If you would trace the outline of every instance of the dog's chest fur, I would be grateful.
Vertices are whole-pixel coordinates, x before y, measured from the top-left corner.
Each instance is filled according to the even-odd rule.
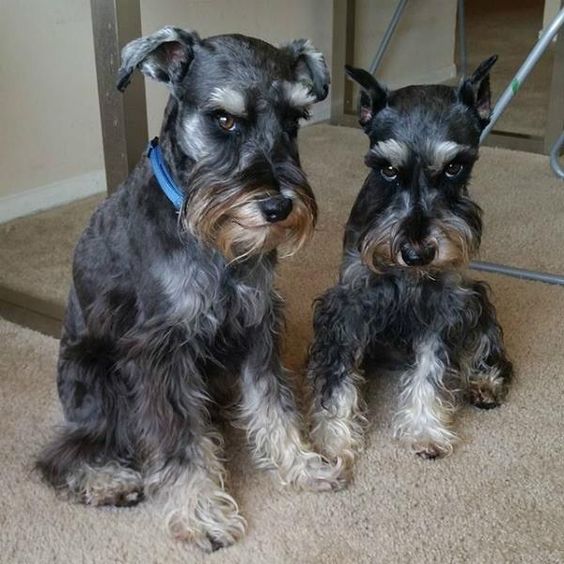
[[[222,258],[209,256],[207,261],[194,261],[194,252],[187,254],[180,253],[159,263],[154,270],[164,297],[168,304],[167,316],[186,325],[191,333],[207,335],[211,337],[221,332],[226,338],[234,338],[250,328],[260,325],[274,306],[271,296],[272,288],[273,268],[272,261],[264,257],[244,265],[226,266]]]
[[[367,298],[373,312],[373,323],[379,327],[380,343],[405,351],[412,352],[415,346],[429,334],[446,333],[455,341],[459,339],[467,327],[474,325],[479,314],[479,306],[476,293],[473,288],[473,281],[456,272],[449,273],[445,272],[436,275],[434,279],[414,276],[410,273],[399,274],[395,276],[384,276],[370,275],[371,282],[367,291]]]

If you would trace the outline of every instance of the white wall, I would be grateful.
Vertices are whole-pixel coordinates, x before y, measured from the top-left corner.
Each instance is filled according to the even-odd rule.
[[[545,0],[544,6],[543,17],[543,29],[547,27],[556,16],[563,5],[561,0]]]
[[[43,186],[99,169],[103,166],[94,59],[89,0],[39,0],[20,2],[13,0],[0,0],[0,197]]]
[[[392,89],[410,84],[432,83],[442,82],[457,75],[454,62],[456,19],[456,0],[416,0],[408,2],[386,52],[376,76]],[[355,65],[368,69],[398,3],[397,0],[356,0],[355,35]]]

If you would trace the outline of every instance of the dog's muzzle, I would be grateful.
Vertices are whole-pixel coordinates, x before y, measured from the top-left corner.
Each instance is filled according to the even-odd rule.
[[[279,164],[275,178],[271,167],[259,163],[232,178],[216,176],[213,168],[198,171],[193,177],[191,194],[183,211],[182,219],[188,230],[205,242],[214,246],[229,260],[242,260],[252,255],[269,252],[280,247],[282,256],[293,254],[311,237],[316,223],[317,209],[314,196],[303,172],[294,163]]]

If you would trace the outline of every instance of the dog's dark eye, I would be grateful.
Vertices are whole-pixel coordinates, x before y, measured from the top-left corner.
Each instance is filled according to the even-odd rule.
[[[459,163],[453,162],[446,166],[445,171],[446,176],[450,178],[453,178],[459,175],[463,168],[463,165]]]
[[[222,129],[226,131],[233,131],[236,126],[236,121],[234,117],[227,113],[218,113],[216,116],[217,122]]]
[[[381,173],[384,178],[385,179],[389,181],[395,180],[397,178],[398,174],[398,170],[394,167],[390,165],[388,165],[381,168]]]

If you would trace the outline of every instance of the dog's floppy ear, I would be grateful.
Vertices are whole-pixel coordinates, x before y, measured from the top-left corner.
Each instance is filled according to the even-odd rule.
[[[376,114],[386,106],[388,93],[368,71],[347,65],[345,65],[346,74],[361,87],[359,115],[359,123],[364,127],[370,123]]]
[[[295,80],[306,84],[313,95],[315,96],[316,102],[320,101],[326,98],[329,92],[330,76],[323,54],[314,47],[309,39],[298,39],[281,46],[280,50],[287,52],[294,61]]]
[[[122,49],[122,59],[121,66],[118,72],[117,88],[123,92],[131,80],[131,76],[135,69],[139,69],[144,74],[159,81],[164,82],[172,86],[179,83],[185,75],[193,58],[193,45],[200,40],[196,32],[189,32],[178,28],[167,26],[152,34],[132,41]]]
[[[489,74],[491,69],[497,60],[497,55],[493,55],[481,63],[469,79],[465,79],[459,89],[458,95],[460,100],[466,105],[475,109],[479,117],[483,129],[489,122],[492,110],[491,101],[490,79]]]

